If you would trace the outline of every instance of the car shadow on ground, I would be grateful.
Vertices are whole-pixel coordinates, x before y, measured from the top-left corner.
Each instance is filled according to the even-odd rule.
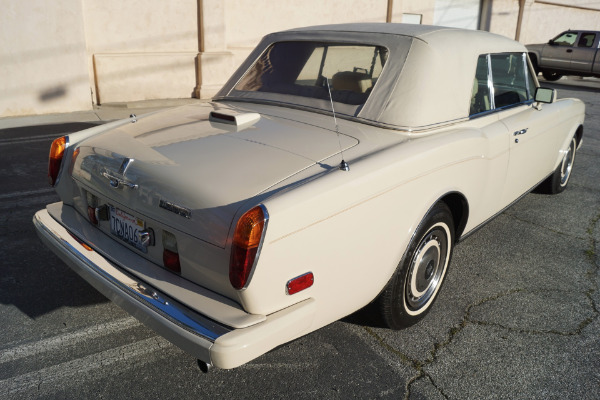
[[[31,242],[27,248],[16,248],[11,251],[12,255],[5,258],[0,281],[0,304],[11,304],[29,317],[33,319],[63,307],[80,307],[109,302],[106,298],[81,278],[49,250],[42,248],[42,244],[33,241],[38,238],[32,237]]]
[[[32,220],[34,213],[48,204],[58,201],[58,197],[46,183],[47,156],[53,136],[59,136],[96,126],[100,122],[71,122],[67,123],[24,126],[0,129],[0,142],[2,146],[3,156],[0,162],[0,180],[3,184],[0,194],[0,257],[3,261],[0,265],[0,304],[11,305],[32,319],[52,312],[63,307],[81,307],[109,301],[82,279],[40,242],[36,235]]]
[[[13,127],[0,129],[0,139],[20,139],[18,138],[26,139],[32,136],[47,135],[49,136],[54,134],[58,137],[65,134],[76,132],[96,126],[105,123],[98,120],[98,122],[73,122],[53,124],[36,125]],[[0,126],[2,126],[2,122],[0,119]]]
[[[356,325],[365,326],[373,328],[387,328],[387,327],[381,317],[375,301],[373,301],[366,306],[350,315],[342,319],[342,321],[348,323]]]

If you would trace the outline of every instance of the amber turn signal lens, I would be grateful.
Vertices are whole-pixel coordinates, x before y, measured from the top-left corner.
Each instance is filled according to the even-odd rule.
[[[234,244],[240,247],[247,248],[251,248],[258,247],[261,238],[263,225],[264,225],[264,214],[261,207],[255,207],[243,215],[238,222],[236,228],[234,236]]]
[[[234,234],[230,264],[229,276],[232,286],[236,289],[241,289],[245,287],[253,267],[261,240],[263,235],[265,222],[265,214],[262,207],[257,206],[247,212],[238,220]]]
[[[74,240],[75,240],[83,247],[88,251],[93,251],[93,249],[88,245],[80,239],[70,232],[69,233]]]
[[[53,142],[50,149],[48,169],[48,181],[51,186],[53,186],[56,184],[64,152],[67,147],[67,140],[65,136],[55,139]]]

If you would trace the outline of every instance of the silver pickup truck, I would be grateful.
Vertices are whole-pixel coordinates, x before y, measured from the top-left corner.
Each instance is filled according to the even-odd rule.
[[[600,60],[598,54],[600,35],[600,31],[582,31],[570,30],[560,34],[553,39],[549,40],[547,44],[538,44],[526,45],[532,63],[536,71],[541,72],[546,80],[553,81],[560,79],[564,75],[589,76],[600,77]]]

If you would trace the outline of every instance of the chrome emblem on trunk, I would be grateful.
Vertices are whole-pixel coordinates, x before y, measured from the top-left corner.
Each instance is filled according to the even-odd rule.
[[[135,159],[129,158],[124,158],[117,173],[112,173],[106,169],[102,172],[102,176],[108,179],[111,187],[115,188],[119,188],[120,186],[124,186],[128,187],[132,189],[137,189],[138,185],[133,183],[125,178],[125,174],[128,168]]]
[[[159,202],[159,207],[160,207],[174,213],[184,217],[188,219],[191,219],[191,210],[189,209],[161,199]]]

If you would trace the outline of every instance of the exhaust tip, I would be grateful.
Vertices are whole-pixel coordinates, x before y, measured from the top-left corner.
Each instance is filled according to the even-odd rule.
[[[202,360],[198,359],[197,361],[199,369],[204,373],[206,374],[207,373],[212,369],[212,364],[206,362]]]

